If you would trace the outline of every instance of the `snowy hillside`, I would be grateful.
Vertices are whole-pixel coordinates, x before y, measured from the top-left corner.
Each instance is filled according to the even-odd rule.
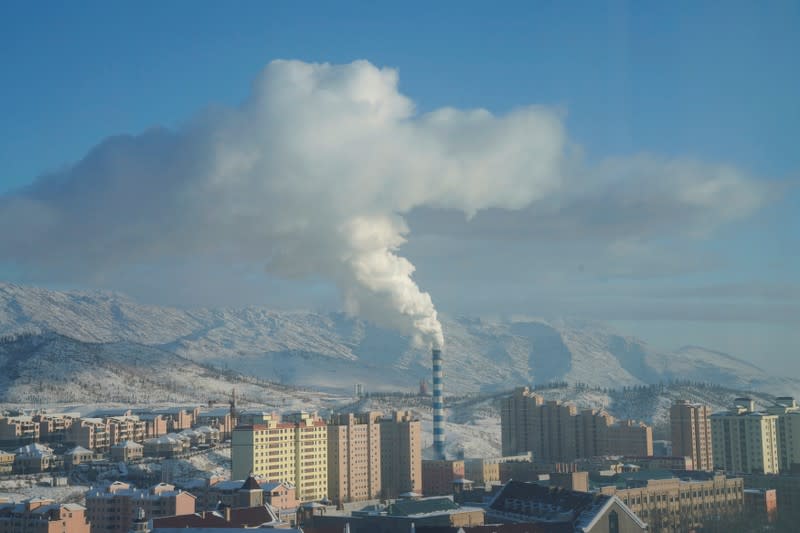
[[[277,399],[308,396],[303,392],[202,366],[174,354],[155,348],[123,341],[114,343],[84,343],[56,333],[10,335],[0,340],[0,403],[38,405],[53,403],[109,403],[140,404],[166,402],[190,403],[225,400],[235,386],[240,399],[246,402],[279,406]]]
[[[100,292],[60,292],[0,283],[0,335],[29,331],[53,332],[82,343],[131,343],[206,364],[226,368],[274,382],[327,389],[351,390],[354,383],[363,383],[368,390],[415,390],[420,380],[429,378],[430,356],[425,350],[411,348],[408,338],[339,313],[289,312],[261,308],[184,310],[142,305],[120,294]],[[446,387],[449,392],[488,392],[505,390],[512,386],[555,381],[578,382],[600,387],[624,387],[666,381],[677,378],[713,382],[740,389],[768,389],[787,394],[800,392],[798,380],[770,376],[758,367],[728,355],[697,347],[687,347],[668,353],[655,350],[639,339],[619,335],[601,324],[559,321],[491,321],[464,317],[442,320],[446,339],[445,358]]]

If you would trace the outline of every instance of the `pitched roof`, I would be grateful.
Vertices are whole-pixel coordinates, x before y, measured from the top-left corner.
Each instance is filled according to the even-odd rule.
[[[259,484],[253,476],[252,473],[245,481],[240,490],[262,490]]]
[[[247,508],[230,508],[230,521],[226,520],[224,511],[209,511],[186,515],[158,518],[153,518],[153,528],[203,528],[228,527],[232,528],[255,527],[265,524],[274,524],[280,521],[267,505]]]

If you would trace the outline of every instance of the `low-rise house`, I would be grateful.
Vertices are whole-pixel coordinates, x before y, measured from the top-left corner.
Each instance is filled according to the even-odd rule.
[[[264,492],[264,500],[273,507],[280,510],[292,510],[296,509],[299,503],[296,497],[296,493],[294,485],[286,482],[269,482],[259,484]]]
[[[15,459],[15,454],[7,452],[0,450],[0,473],[8,473],[12,471]]]
[[[187,437],[172,433],[153,439],[149,439],[144,442],[144,455],[151,457],[174,457],[179,456],[188,451],[190,447],[190,441]]]
[[[56,462],[56,458],[52,449],[45,445],[37,443],[33,443],[22,447],[16,450],[14,465],[14,471],[22,473],[42,472],[48,470],[53,467]]]
[[[111,459],[115,461],[129,462],[143,458],[144,452],[144,447],[143,445],[133,441],[124,441],[111,447],[110,450]]]
[[[49,499],[36,498],[17,503],[0,503],[0,533],[90,533],[90,526],[87,521],[84,507],[77,504],[59,504]]]
[[[81,464],[91,462],[94,458],[94,454],[92,451],[77,445],[63,454],[65,467],[69,469],[73,468]]]

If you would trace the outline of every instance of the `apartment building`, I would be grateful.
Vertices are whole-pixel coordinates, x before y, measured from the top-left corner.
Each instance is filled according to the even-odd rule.
[[[91,525],[91,533],[127,533],[131,528],[137,509],[143,509],[146,519],[178,515],[191,514],[195,512],[195,495],[178,490],[172,485],[161,483],[146,490],[135,488],[129,484],[117,481],[106,487],[91,489],[85,493],[87,516]]]
[[[51,443],[64,442],[66,431],[74,421],[80,418],[80,414],[76,412],[69,412],[67,413],[42,413],[34,415],[33,420],[39,424],[39,439],[43,442]]]
[[[65,442],[97,452],[107,452],[111,444],[108,425],[102,418],[82,418],[73,422],[66,430],[64,438]]]
[[[742,478],[728,478],[723,475],[697,471],[686,477],[680,479],[668,474],[660,478],[649,472],[643,475],[631,474],[622,474],[615,479],[618,484],[605,486],[600,489],[601,494],[615,495],[639,517],[649,525],[650,531],[657,532],[687,531],[727,516],[736,517],[742,512],[744,503]]]
[[[4,417],[0,416],[0,445],[16,445],[24,443],[38,442],[40,438],[40,430],[39,423],[33,420],[32,416],[20,416]]]
[[[358,414],[332,415],[328,425],[328,498],[337,503],[353,502],[379,498],[381,491],[381,455],[380,422],[382,414],[377,411]]]
[[[380,455],[382,494],[383,498],[396,498],[402,494],[410,492],[420,494],[422,490],[421,445],[421,428],[420,421],[409,411],[395,411],[390,416],[380,419],[380,434],[381,448]]]
[[[128,416],[119,416],[109,417],[105,419],[108,428],[109,442],[109,446],[113,446],[126,441],[130,441],[139,443],[143,442],[146,436],[146,423],[133,414]]]
[[[243,479],[251,473],[271,481],[284,481],[295,486],[298,501],[312,501],[326,498],[328,489],[327,476],[328,465],[327,424],[315,415],[307,413],[298,413],[286,416],[282,419],[276,415],[263,415],[261,424],[244,425],[236,427],[233,431],[231,451],[232,459],[232,479]]]
[[[710,418],[711,412],[708,406],[696,403],[691,403],[686,400],[678,400],[670,407],[670,423],[672,443],[672,456],[685,456],[691,458],[694,469],[706,471],[713,470],[714,466],[712,448],[711,425]]]
[[[54,500],[39,498],[34,498],[18,503],[0,503],[0,533],[90,533],[90,526],[87,521],[85,508],[77,504],[57,504]]]
[[[756,411],[754,401],[749,398],[738,398],[730,410],[710,415],[712,431],[712,452],[715,468],[728,472],[776,474],[780,472],[779,450],[778,415]]]
[[[218,430],[222,439],[226,439],[230,437],[233,429],[233,419],[230,408],[210,408],[212,409],[199,410],[196,419],[197,424],[211,427]]]
[[[632,421],[618,421],[603,411],[588,409],[578,412],[575,406],[557,401],[544,401],[543,397],[525,387],[516,390],[501,402],[501,430],[502,450],[504,455],[513,455],[531,452],[535,462],[567,462],[579,458],[616,454],[645,456],[653,454],[652,428],[644,424]]]
[[[501,479],[501,464],[512,462],[520,462],[530,464],[531,458],[531,453],[514,456],[485,458],[464,459],[464,477],[469,480],[473,481],[476,485],[483,484],[489,484],[493,482],[499,482]]]
[[[774,406],[767,408],[766,413],[777,415],[779,460],[780,472],[800,471],[800,408],[793,397],[777,397]]]
[[[615,422],[607,428],[607,442],[606,454],[610,454],[628,456],[653,456],[653,447],[652,428],[644,423],[629,420]]]

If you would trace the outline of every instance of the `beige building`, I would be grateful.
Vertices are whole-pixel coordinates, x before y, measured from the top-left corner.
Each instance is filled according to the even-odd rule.
[[[617,421],[606,412],[589,409],[578,412],[574,405],[553,401],[545,401],[543,397],[525,387],[516,389],[511,396],[504,398],[501,404],[501,435],[503,455],[514,455],[532,452],[534,462],[562,462],[601,455],[626,455],[647,456],[653,453],[652,429],[645,424],[632,421]]]
[[[32,443],[16,450],[14,465],[14,471],[21,473],[27,473],[42,472],[51,469],[57,461],[52,449],[45,445],[37,443]]]
[[[743,480],[739,478],[727,478],[723,475],[708,474],[703,478],[685,480],[676,478],[656,479],[638,479],[628,481],[625,489],[612,486],[601,487],[601,494],[615,495],[639,517],[650,526],[650,531],[657,532],[661,531],[668,532],[688,531],[705,523],[726,516],[736,517],[743,509]]]
[[[232,461],[232,479],[246,479],[250,473],[271,481],[284,481],[295,486],[298,500],[303,501],[326,499],[328,486],[327,479],[328,461],[327,426],[324,421],[314,415],[306,413],[299,413],[281,418],[276,415],[262,415],[262,423],[236,427],[233,431],[231,451]]]
[[[128,416],[115,416],[106,418],[109,438],[109,446],[113,446],[126,441],[131,441],[140,443],[143,442],[146,436],[146,423],[133,414]]]
[[[689,402],[685,400],[678,400],[670,407],[670,421],[672,445],[672,455],[678,457],[684,456],[691,458],[694,469],[706,471],[713,470],[714,466],[712,450],[711,424],[710,419],[711,412],[708,406]]]
[[[381,470],[382,496],[386,498],[395,498],[402,494],[410,492],[420,494],[422,490],[421,443],[421,428],[420,421],[412,415],[411,411],[395,411],[389,416],[380,420],[381,460]]]
[[[29,416],[22,416],[4,417],[0,416],[0,444],[12,445],[22,443],[38,442],[40,437],[40,430],[39,423],[35,421]]]
[[[110,442],[108,425],[102,418],[83,418],[73,422],[66,431],[64,438],[65,442],[94,451],[107,452],[111,444]]]
[[[110,451],[111,459],[115,461],[120,461],[125,462],[134,461],[142,458],[144,454],[144,445],[131,441],[124,441],[110,447]]]
[[[87,516],[91,525],[91,533],[126,533],[130,530],[137,509],[142,508],[147,519],[169,516],[191,514],[195,512],[195,495],[178,490],[172,485],[161,483],[146,490],[135,489],[129,484],[117,481],[106,487],[91,489],[86,492],[86,502]]]
[[[15,458],[15,454],[7,452],[0,450],[0,473],[10,473],[13,469]]]
[[[19,504],[11,503],[0,503],[0,533],[89,533],[90,529],[83,506],[76,504],[59,504],[49,499],[36,498],[23,501]]]
[[[80,446],[76,446],[63,454],[65,468],[73,468],[81,464],[91,462],[94,458],[94,453],[90,450],[84,448]]]
[[[80,414],[75,411],[70,413],[41,413],[33,416],[33,420],[39,423],[39,437],[41,441],[50,443],[63,441],[67,430],[76,419],[80,418]]]
[[[777,415],[779,460],[780,472],[785,473],[800,470],[800,409],[793,397],[777,397],[775,401],[775,405],[767,409],[767,413]]]
[[[381,448],[380,421],[382,414],[376,411],[359,414],[332,415],[328,427],[328,498],[337,503],[352,502],[379,498],[381,491]]]
[[[725,412],[711,414],[712,438],[712,452],[715,468],[734,473],[755,473],[776,474],[780,472],[778,428],[778,415],[756,411],[753,400],[746,398],[737,398],[733,408]]]

